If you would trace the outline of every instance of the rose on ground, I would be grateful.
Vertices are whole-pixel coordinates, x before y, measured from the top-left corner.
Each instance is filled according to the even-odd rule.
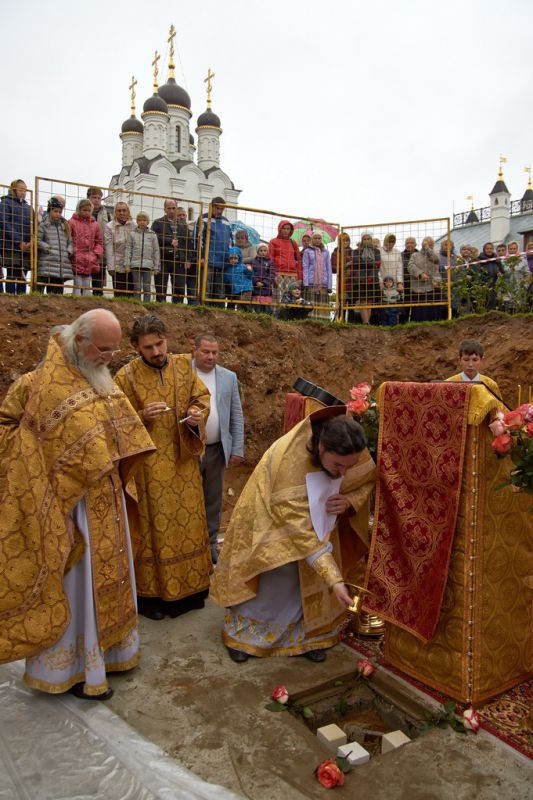
[[[357,662],[356,668],[359,673],[364,677],[369,677],[375,670],[374,665],[367,659],[362,659]]]
[[[333,760],[330,759],[323,762],[317,767],[316,772],[317,779],[321,785],[327,788],[333,788],[338,785],[340,786],[344,785],[344,775],[342,771]]]
[[[289,699],[289,694],[285,686],[281,685],[275,688],[272,693],[271,699],[281,704],[286,704]]]
[[[463,711],[463,723],[466,728],[473,731],[473,732],[477,732],[480,726],[480,718],[478,712],[471,706]]]
[[[358,398],[351,401],[346,406],[355,413],[363,413],[367,411],[369,407],[369,404],[367,400],[363,398]]]
[[[511,437],[509,433],[504,433],[499,435],[493,440],[491,444],[492,448],[497,454],[504,455],[510,451],[511,447]]]

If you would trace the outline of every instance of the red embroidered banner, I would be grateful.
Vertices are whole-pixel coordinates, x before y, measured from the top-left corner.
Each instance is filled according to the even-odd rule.
[[[365,609],[406,630],[424,641],[431,639],[437,625],[446,582],[459,504],[467,426],[468,396],[470,388],[469,384],[448,382],[427,384],[388,382],[381,388],[378,463],[378,480],[375,521],[367,569],[367,587],[376,596],[367,598]]]

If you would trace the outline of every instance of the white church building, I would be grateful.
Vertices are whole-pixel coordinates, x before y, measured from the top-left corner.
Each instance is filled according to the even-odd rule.
[[[131,115],[122,125],[120,135],[122,143],[122,169],[110,181],[110,187],[116,190],[123,189],[125,194],[138,192],[175,198],[179,204],[187,208],[191,221],[198,215],[199,208],[193,203],[189,206],[188,201],[198,201],[204,203],[204,214],[210,201],[215,197],[223,197],[228,204],[237,205],[240,192],[220,166],[220,139],[222,131],[220,118],[211,110],[211,80],[214,76],[209,69],[207,79],[207,110],[198,117],[195,130],[196,142],[191,131],[191,100],[187,92],[176,83],[174,76],[174,56],[173,39],[176,34],[172,25],[170,33],[169,77],[164,85],[158,86],[157,51],[154,61],[154,94],[145,101],[141,116],[142,122],[135,116],[135,79],[131,85]],[[115,192],[112,200],[125,199],[133,210],[140,207],[140,199],[132,195],[120,197],[120,192]],[[163,200],[154,204],[154,215],[163,211]],[[229,208],[226,215],[232,219],[236,214]]]

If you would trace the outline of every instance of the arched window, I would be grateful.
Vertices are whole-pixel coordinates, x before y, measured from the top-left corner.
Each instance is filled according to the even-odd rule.
[[[177,152],[181,152],[181,129],[180,125],[176,125],[176,150]]]
[[[496,198],[494,198],[494,204],[497,205],[498,205],[498,199]]]

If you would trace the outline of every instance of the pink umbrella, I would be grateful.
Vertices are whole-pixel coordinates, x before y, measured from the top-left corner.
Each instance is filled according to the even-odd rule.
[[[321,219],[313,219],[305,220],[301,219],[294,223],[294,231],[291,238],[299,243],[305,234],[311,235],[318,232],[322,234],[324,243],[327,244],[335,240],[338,235],[339,231],[335,226],[328,223]]]

